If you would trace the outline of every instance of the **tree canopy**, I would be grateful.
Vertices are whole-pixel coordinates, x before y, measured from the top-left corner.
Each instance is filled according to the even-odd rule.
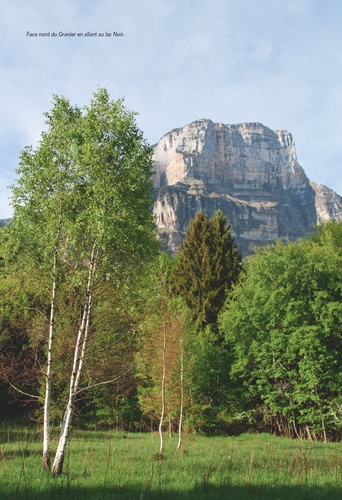
[[[245,276],[228,300],[227,309],[221,316],[221,325],[228,345],[234,354],[232,373],[244,396],[244,402],[240,411],[251,411],[250,416],[261,419],[265,426],[282,434],[315,436],[337,436],[342,423],[340,387],[342,382],[342,300],[342,268],[341,233],[342,223],[328,225],[320,229],[316,237],[311,240],[297,243],[279,243],[256,251],[256,255],[247,263]]]
[[[86,358],[89,339],[94,333],[91,313],[98,303],[97,291],[104,281],[119,280],[123,283],[133,268],[153,255],[157,249],[153,217],[150,209],[152,201],[152,149],[148,146],[136,124],[134,114],[126,110],[122,100],[112,102],[106,89],[98,89],[89,105],[82,110],[63,97],[54,96],[52,110],[45,115],[47,128],[36,148],[28,147],[21,153],[17,184],[13,188],[14,215],[11,225],[3,232],[4,240],[5,273],[11,264],[24,267],[32,275],[39,269],[42,290],[50,288],[49,322],[46,335],[47,359],[44,426],[45,468],[49,467],[49,412],[53,371],[56,325],[65,323],[65,311],[60,308],[59,294],[63,287],[76,290],[70,297],[75,297],[74,338],[74,355],[70,367],[69,395],[63,420],[60,440],[53,469],[54,473],[60,473],[62,469],[65,445]]]
[[[224,303],[228,292],[236,281],[241,268],[241,257],[233,239],[227,219],[219,209],[210,220],[205,213],[199,212],[190,224],[178,256],[176,265],[172,275],[172,290],[175,295],[181,295],[192,312],[195,319],[200,326],[216,325],[218,314]]]

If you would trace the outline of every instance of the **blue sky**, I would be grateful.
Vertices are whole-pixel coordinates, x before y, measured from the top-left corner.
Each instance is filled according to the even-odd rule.
[[[53,3],[42,0],[0,0],[0,219],[11,215],[8,186],[14,182],[19,153],[27,144],[35,146],[44,127],[44,112],[50,110],[52,94],[65,95],[73,104],[86,105],[98,86],[106,87],[113,99],[124,97],[126,107],[139,113],[137,121],[147,140],[153,144],[168,131],[201,118],[225,123],[260,122],[273,129],[286,129],[293,134],[297,149],[298,160],[311,180],[328,186],[342,195],[341,157],[342,153],[342,2],[338,0],[62,0]],[[124,37],[29,37],[26,32],[124,32]]]

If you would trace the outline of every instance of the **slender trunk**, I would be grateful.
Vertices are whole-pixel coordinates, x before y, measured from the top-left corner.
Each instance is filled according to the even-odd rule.
[[[63,469],[64,456],[72,418],[75,400],[78,388],[84,360],[88,335],[89,325],[89,321],[92,303],[92,289],[96,263],[96,256],[97,254],[95,244],[90,259],[85,302],[81,323],[78,333],[74,354],[74,359],[70,381],[69,396],[62,424],[60,436],[52,471],[54,475],[58,475],[62,473]]]
[[[310,430],[308,426],[305,427],[307,433],[308,439],[309,440],[311,441],[312,440],[312,436]]]
[[[180,342],[181,346],[180,359],[180,388],[181,396],[180,411],[179,424],[178,435],[179,437],[178,442],[177,449],[178,451],[181,447],[182,443],[182,424],[183,420],[184,398],[184,370],[183,349],[183,333],[181,333],[181,337]]]
[[[325,425],[323,419],[322,420],[323,431],[324,443],[327,443],[327,436],[325,428]]]
[[[165,392],[166,370],[166,328],[164,323],[163,328],[163,370],[162,374],[161,393],[161,403],[162,403],[160,420],[159,425],[160,447],[160,455],[164,454],[163,453],[163,437],[162,428],[165,412]],[[164,321],[165,323],[165,318]]]
[[[172,422],[171,415],[169,409],[168,410],[168,424],[169,434],[169,438],[172,438]]]
[[[75,389],[75,396],[78,389],[81,375],[84,361],[86,352],[88,338],[89,328],[90,314],[92,303],[92,298],[90,295],[89,300],[89,306],[86,321],[83,339],[82,346],[81,354],[79,360],[78,366],[75,383],[74,385]]]
[[[44,406],[43,433],[43,449],[42,466],[43,470],[50,470],[50,415],[51,393],[52,356],[52,352],[54,333],[55,306],[57,282],[57,248],[54,252],[53,273],[53,278],[51,304],[49,325],[48,348],[47,361],[46,382]]]
[[[301,438],[297,430],[296,424],[294,419],[293,423],[294,431],[295,431],[295,435],[296,435],[298,439],[302,439]]]
[[[75,380],[70,383],[69,397],[66,409],[63,418],[59,442],[58,445],[52,470],[54,475],[62,474],[65,451],[72,419],[75,400],[79,384],[83,362],[82,353],[79,359],[77,359],[80,348],[80,344],[82,343],[82,352],[85,353],[84,345],[85,347],[85,341],[88,335],[88,329],[91,306],[91,302],[88,308],[86,321],[83,334],[81,333],[82,325],[79,331],[77,344],[75,348],[75,353],[73,370],[71,378]],[[82,323],[85,317],[83,314]],[[83,336],[83,342],[81,341]]]

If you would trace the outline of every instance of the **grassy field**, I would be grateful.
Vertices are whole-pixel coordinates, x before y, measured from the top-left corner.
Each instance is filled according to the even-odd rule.
[[[342,443],[326,444],[280,438],[265,434],[257,435],[246,434],[236,437],[206,437],[193,435],[185,436],[183,450],[176,452],[177,438],[165,438],[165,456],[161,461],[158,455],[158,434],[130,434],[111,432],[83,432],[74,431],[69,445],[62,476],[55,478],[49,473],[41,472],[41,451],[40,430],[20,427],[10,430],[3,426],[0,430],[0,499],[113,499],[240,499],[338,499],[342,499]]]

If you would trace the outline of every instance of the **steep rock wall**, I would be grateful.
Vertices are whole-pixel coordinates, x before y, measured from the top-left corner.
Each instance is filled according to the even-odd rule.
[[[295,146],[291,134],[285,131],[273,131],[259,123],[247,123],[235,125],[225,125],[206,120],[198,120],[180,129],[174,130],[162,137],[154,149],[155,173],[153,178],[157,193],[154,211],[163,244],[170,253],[177,253],[190,221],[200,209],[212,216],[218,208],[228,217],[236,241],[244,257],[251,253],[253,246],[269,244],[277,239],[292,240],[305,236],[313,229],[315,224],[331,218],[338,221],[342,216],[342,198],[327,188],[311,183],[297,160]]]

